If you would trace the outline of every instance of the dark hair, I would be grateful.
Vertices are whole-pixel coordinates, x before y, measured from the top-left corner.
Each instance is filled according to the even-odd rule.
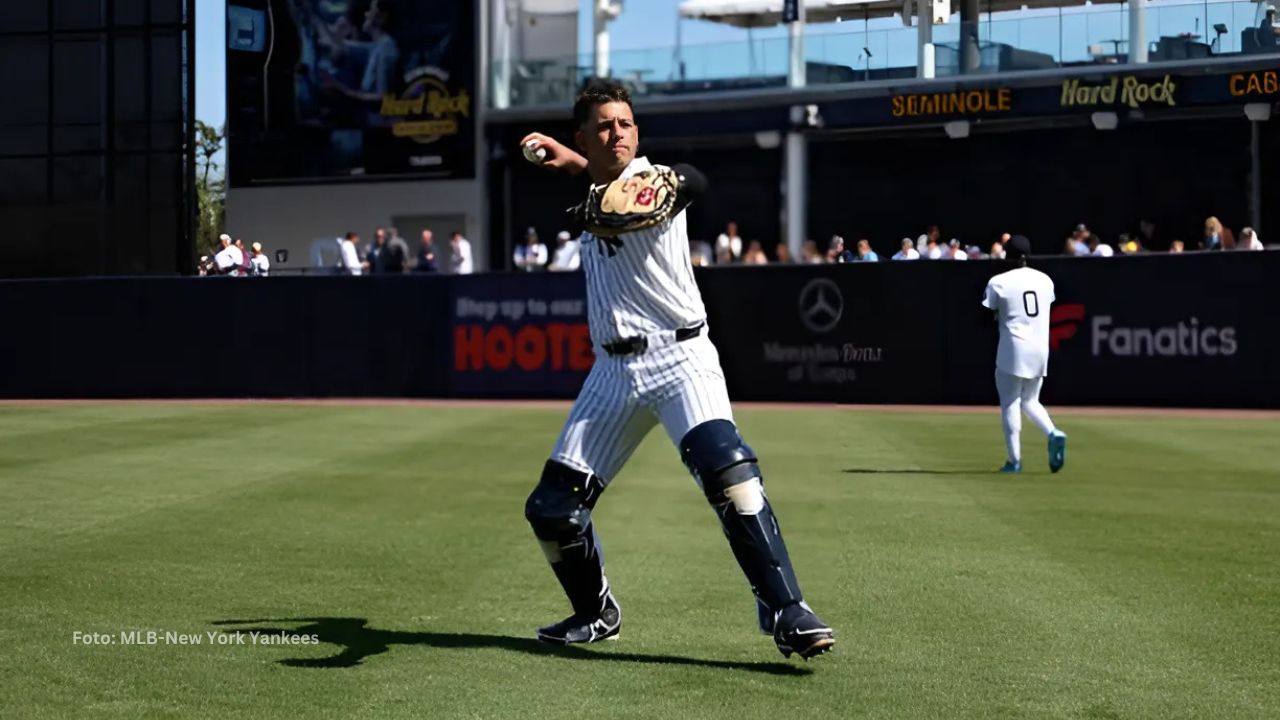
[[[345,234],[344,238],[348,240],[352,240],[358,236],[354,231],[349,231]]]
[[[574,124],[575,128],[581,128],[586,121],[589,113],[596,105],[614,102],[624,102],[635,112],[630,93],[625,86],[616,81],[596,78],[589,79],[575,102],[573,110]]]

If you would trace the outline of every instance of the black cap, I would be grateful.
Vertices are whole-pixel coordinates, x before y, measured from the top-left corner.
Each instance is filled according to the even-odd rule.
[[[1025,236],[1019,235],[1014,235],[1005,245],[1005,253],[1007,259],[1019,259],[1028,257],[1031,251],[1030,242]]]

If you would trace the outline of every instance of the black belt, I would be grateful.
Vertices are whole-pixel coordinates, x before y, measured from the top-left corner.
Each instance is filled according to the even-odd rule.
[[[643,353],[648,347],[648,337],[640,336],[601,345],[603,349],[608,355],[615,357]],[[677,329],[674,334],[675,340],[681,342],[699,336],[704,328],[704,322],[690,327]]]

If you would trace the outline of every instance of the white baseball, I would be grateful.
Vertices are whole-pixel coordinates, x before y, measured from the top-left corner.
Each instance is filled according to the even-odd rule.
[[[532,141],[523,147],[523,152],[525,159],[531,163],[538,164],[542,163],[545,159],[547,155],[546,149],[538,146],[536,141]]]

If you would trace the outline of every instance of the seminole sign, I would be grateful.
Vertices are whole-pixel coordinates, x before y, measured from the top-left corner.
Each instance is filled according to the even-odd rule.
[[[893,118],[914,117],[930,117],[960,115],[975,115],[1009,113],[1012,108],[1012,91],[1008,88],[996,88],[934,93],[896,95],[891,98]]]

